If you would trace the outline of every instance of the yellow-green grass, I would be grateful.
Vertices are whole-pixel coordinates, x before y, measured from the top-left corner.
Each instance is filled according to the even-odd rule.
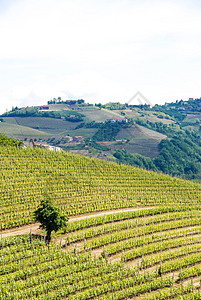
[[[100,122],[104,122],[108,119],[121,119],[125,118],[116,112],[111,110],[112,111],[105,109],[101,109],[101,110],[97,108],[96,110],[84,110],[80,112],[83,114],[89,119],[93,121]]]
[[[39,130],[24,126],[18,125],[13,123],[13,124],[3,122],[1,123],[0,124],[0,132],[5,134],[10,137],[17,137],[21,139],[25,138],[26,137],[34,137],[38,138],[39,137],[43,138],[51,136],[49,134],[43,131]]]
[[[3,123],[5,128],[9,127],[11,131],[5,130],[5,134],[12,134],[12,136],[21,137],[27,136],[35,137],[33,133],[38,133],[37,137],[43,138],[45,134],[48,137],[52,136],[60,138],[67,135],[74,136],[78,136],[91,137],[95,134],[98,129],[96,128],[84,128],[74,129],[82,122],[69,122],[63,119],[59,119],[39,117],[8,117],[4,119],[6,123]],[[20,125],[24,130],[18,130],[16,134],[16,129],[12,131],[12,129],[11,124],[19,126]],[[26,127],[27,131],[24,131]]]
[[[67,135],[69,134],[71,136],[83,136],[84,138],[88,138],[88,137],[90,138],[96,133],[98,129],[96,128],[78,128],[80,129],[76,129],[72,131],[73,130],[67,130],[62,133],[63,134]]]
[[[77,125],[81,123],[79,122],[69,122],[63,119],[48,118],[42,117],[8,117],[3,119],[7,122],[5,123],[11,123],[28,127],[35,129],[37,129],[41,131],[46,132],[53,135],[58,135],[67,130],[74,130]]]

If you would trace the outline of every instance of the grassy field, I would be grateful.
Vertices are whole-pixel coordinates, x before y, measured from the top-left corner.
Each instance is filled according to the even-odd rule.
[[[101,110],[97,108],[98,109],[90,110],[82,110],[81,112],[89,119],[93,121],[100,122],[104,122],[108,119],[120,119],[125,118],[116,112],[111,110],[101,109]]]
[[[28,127],[22,126],[15,123],[6,123],[2,122],[1,124],[0,122],[0,132],[5,134],[10,137],[14,137],[22,140],[26,137],[33,138],[47,138],[51,136],[46,132]]]
[[[98,129],[96,128],[78,128],[80,129],[73,130],[73,132],[69,130],[67,130],[64,132],[62,133],[66,135],[68,134],[72,136],[72,132],[73,134],[73,136],[82,136],[88,138],[88,137],[90,138],[95,134]]]
[[[150,300],[163,299],[201,299],[199,291],[201,271],[201,219],[200,215],[201,205],[201,185],[176,178],[127,166],[67,153],[57,153],[42,149],[21,149],[0,147],[0,189],[1,201],[0,222],[2,231],[1,235],[7,232],[10,237],[0,238],[0,299],[77,299],[140,299]],[[48,193],[60,209],[70,215],[70,219],[65,230],[58,233],[48,247],[43,240],[39,238],[44,232],[38,232],[38,237],[32,234],[12,237],[12,227],[16,227],[33,222],[32,214],[45,194]]]
[[[69,122],[63,119],[46,118],[36,117],[14,117],[16,118],[10,117],[6,117],[8,118],[4,118],[5,122],[1,123],[2,129],[5,134],[10,135],[12,132],[12,136],[23,139],[27,136],[29,137],[39,137],[43,138],[50,137],[60,138],[67,135],[73,136],[77,136],[92,137],[98,129],[94,128],[86,128],[74,129],[82,122]]]
[[[79,122],[69,122],[63,119],[46,118],[42,117],[17,117],[13,118],[9,117],[3,119],[7,122],[5,123],[10,123],[28,127],[42,131],[49,133],[47,134],[56,135],[61,135],[63,131],[70,130],[74,130],[77,125],[81,123]]]

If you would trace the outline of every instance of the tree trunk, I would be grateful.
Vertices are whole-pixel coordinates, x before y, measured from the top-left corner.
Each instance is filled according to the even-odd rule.
[[[51,240],[51,231],[47,231],[46,239],[46,243],[49,244]]]

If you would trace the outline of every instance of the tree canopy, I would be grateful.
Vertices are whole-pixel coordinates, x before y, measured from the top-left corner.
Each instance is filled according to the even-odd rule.
[[[34,211],[34,220],[41,223],[40,228],[45,229],[47,234],[46,239],[48,243],[51,241],[51,235],[52,231],[58,232],[57,231],[65,226],[69,218],[65,215],[62,214],[57,207],[53,206],[53,205],[49,196],[47,194],[44,200],[43,198],[38,208]]]
[[[5,146],[11,146],[20,147],[24,144],[23,143],[22,141],[18,141],[18,140],[14,138],[10,138],[5,135],[2,133],[0,133],[0,145]]]

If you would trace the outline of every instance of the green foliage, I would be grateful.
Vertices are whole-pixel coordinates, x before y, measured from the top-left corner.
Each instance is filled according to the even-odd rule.
[[[98,104],[100,105],[95,105],[97,106],[111,110],[117,110],[126,109],[126,104],[122,104],[118,102],[109,102],[109,103],[102,105]]]
[[[99,122],[92,121],[87,123],[83,122],[79,124],[78,125],[75,129],[84,128],[84,127],[87,128],[99,128],[101,127],[103,123]]]
[[[146,157],[136,153],[135,154],[131,154],[128,152],[124,150],[118,150],[112,155],[117,158],[119,163],[127,164],[136,166],[137,167],[143,168],[148,170],[152,170],[156,171],[157,169],[154,164],[151,158]]]
[[[83,118],[80,116],[74,115],[70,115],[64,118],[67,119],[65,120],[72,122],[79,122],[83,121]]]
[[[171,140],[162,140],[159,145],[160,149],[160,153],[154,161],[154,163],[158,170],[162,171],[162,172],[170,174],[179,176],[183,176],[190,179],[193,179],[195,175],[201,173],[201,145],[200,140],[201,136],[198,133],[185,131],[185,132],[173,137]]]
[[[178,125],[173,123],[171,124],[165,124],[161,122],[152,122],[148,120],[145,120],[138,118],[135,119],[136,124],[143,126],[149,129],[154,130],[161,133],[166,135],[170,137],[174,136],[176,132],[177,132],[181,131],[179,126]]]
[[[7,117],[42,117],[51,118],[60,119],[64,117],[67,121],[74,122],[79,122],[83,121],[83,119],[84,115],[78,112],[72,110],[64,111],[56,112],[58,111],[41,111],[36,107],[28,107],[24,109],[17,109],[19,108],[14,109],[11,111],[3,114],[2,116]]]
[[[83,119],[84,115],[78,112],[71,110],[69,111],[63,111],[62,110],[61,115],[64,116],[67,121],[74,122],[79,122],[83,121]]]
[[[43,117],[54,118],[61,119],[61,116],[59,112],[49,111],[41,111],[36,107],[27,107],[23,109],[18,108],[11,111],[7,112],[1,115],[4,117]]]
[[[6,146],[10,146],[21,147],[23,144],[23,142],[13,138],[9,138],[5,135],[1,133],[0,134],[0,145]]]
[[[91,144],[92,147],[98,150],[104,151],[108,151],[111,149],[109,148],[108,147],[95,142],[96,141],[92,141]]]
[[[191,114],[197,112],[195,113],[200,113],[201,111],[201,98],[199,99],[189,99],[188,101],[184,101],[182,100],[170,103],[166,103],[165,105],[156,105],[152,108],[156,111],[159,111],[167,114],[174,118],[175,120],[180,122],[183,121],[187,114]]]
[[[89,122],[85,124],[86,128],[100,128],[101,127],[103,123],[92,121],[90,122]]]
[[[60,146],[64,151],[75,150],[87,150],[87,147],[86,149],[85,144],[77,144],[79,145],[71,146]]]
[[[47,242],[50,242],[51,238],[51,235],[52,231],[58,232],[57,231],[65,226],[66,226],[66,222],[68,221],[68,217],[60,213],[58,208],[54,207],[48,195],[46,195],[46,198],[42,200],[40,206],[34,212],[34,220],[41,223],[40,228],[41,228],[45,229],[47,233],[47,237],[46,238]]]
[[[95,141],[88,138],[86,138],[85,141],[86,145],[93,147],[95,149],[103,151],[108,151],[111,150],[107,147],[98,143]]]
[[[114,123],[108,122],[104,123],[103,123],[100,128],[95,134],[93,137],[93,140],[98,141],[110,141],[115,140],[115,138],[122,126],[121,124],[117,122]]]
[[[48,101],[47,103],[50,105],[51,104],[64,104],[73,105],[77,104],[80,105],[85,103],[86,102],[82,99],[76,100],[62,100],[61,97],[56,98],[58,99],[54,98],[53,99]]]
[[[147,158],[138,154],[131,154],[126,151],[119,150],[113,154],[117,159],[119,163],[129,164],[149,170],[158,171],[175,176],[181,176],[187,179],[194,179],[201,174],[201,138],[200,134],[192,131],[188,131],[179,133],[170,139],[165,139],[160,142],[159,146],[160,152],[158,156],[154,159]]]
[[[154,110],[162,112],[169,115],[170,116],[176,120],[174,121],[179,121],[179,122],[183,121],[186,116],[186,113],[178,110],[179,109],[172,107],[173,108],[169,108],[165,106],[157,106],[159,105],[153,107]]]

